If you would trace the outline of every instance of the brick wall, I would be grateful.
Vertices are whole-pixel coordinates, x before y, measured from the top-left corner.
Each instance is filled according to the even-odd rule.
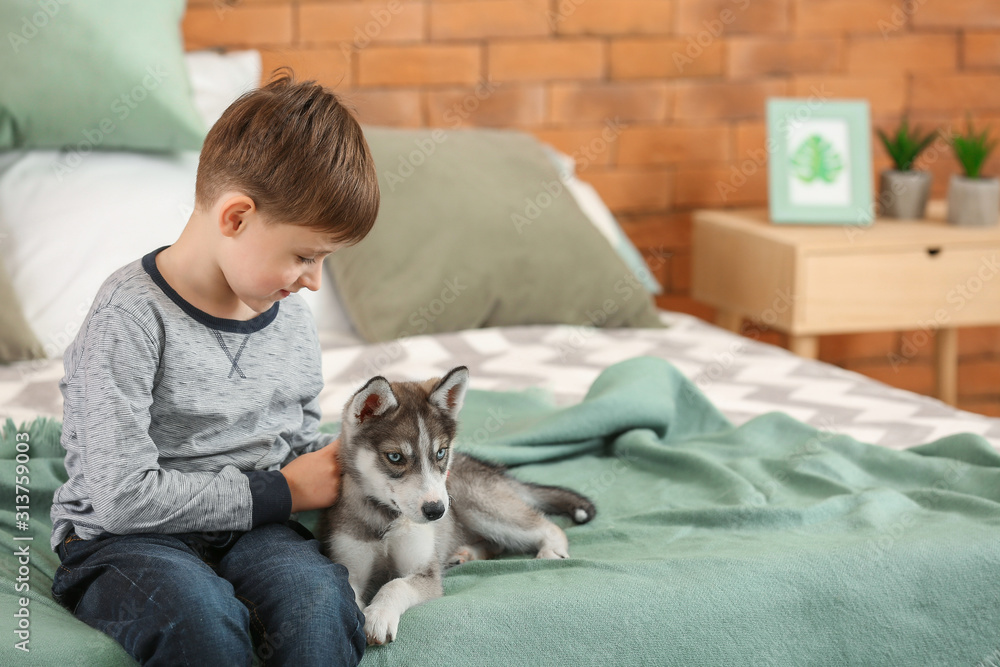
[[[658,305],[711,319],[713,311],[689,298],[691,210],[697,208],[766,204],[766,165],[758,163],[765,144],[764,99],[774,95],[869,99],[875,126],[892,127],[904,112],[923,126],[961,127],[967,113],[1000,129],[1000,2],[993,0],[247,0],[190,0],[184,28],[188,48],[256,48],[262,51],[265,73],[285,64],[346,94],[366,123],[397,126],[501,126],[526,130],[577,159],[579,175],[599,191],[639,248],[648,256],[667,292]],[[904,388],[928,394],[933,391],[932,344],[920,331],[822,338],[821,358]],[[960,332],[960,407],[1000,416],[1000,329],[978,328]],[[934,174],[934,195],[944,196],[948,177],[958,165],[947,151],[922,165]],[[888,361],[892,353],[903,353],[913,361],[895,370]],[[875,146],[875,174],[890,163],[880,146]],[[987,173],[1000,174],[1000,154],[989,162]],[[783,344],[780,333],[764,333],[764,339]]]

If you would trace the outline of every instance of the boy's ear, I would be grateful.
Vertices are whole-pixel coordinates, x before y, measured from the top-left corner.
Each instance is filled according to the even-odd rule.
[[[240,228],[246,215],[255,211],[256,209],[253,199],[246,195],[241,194],[232,196],[224,200],[220,205],[218,222],[221,233],[225,236],[233,236]]]
[[[346,418],[355,426],[359,425],[369,419],[380,416],[399,405],[388,381],[383,376],[375,376],[361,389],[352,398],[347,411]]]
[[[428,396],[429,402],[456,418],[463,404],[469,378],[469,373],[467,367],[461,366],[453,369],[440,380]]]

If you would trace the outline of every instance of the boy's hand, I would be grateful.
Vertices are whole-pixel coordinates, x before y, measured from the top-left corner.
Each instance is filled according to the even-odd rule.
[[[341,473],[338,456],[340,441],[339,436],[335,441],[316,451],[304,454],[296,458],[280,470],[286,479],[291,493],[292,503],[291,513],[329,507],[338,500],[341,481]]]

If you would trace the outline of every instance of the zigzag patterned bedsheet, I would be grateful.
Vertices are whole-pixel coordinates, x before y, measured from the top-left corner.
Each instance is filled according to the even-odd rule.
[[[736,425],[770,411],[780,411],[826,431],[846,434],[865,442],[900,449],[920,444],[954,433],[969,432],[981,435],[1000,451],[1000,420],[960,411],[931,398],[896,389],[825,363],[802,359],[780,348],[738,336],[689,315],[661,311],[667,329],[600,329],[570,326],[525,326],[479,329],[411,338],[368,346],[346,336],[322,335],[325,387],[320,397],[324,421],[339,421],[343,404],[358,387],[375,374],[394,379],[423,379],[440,375],[458,364],[470,367],[472,388],[487,390],[520,390],[535,386],[548,392],[559,406],[579,401],[600,371],[613,363],[646,354],[671,361]],[[0,421],[9,417],[17,423],[40,416],[62,417],[62,399],[57,384],[62,375],[61,359],[0,366]]]

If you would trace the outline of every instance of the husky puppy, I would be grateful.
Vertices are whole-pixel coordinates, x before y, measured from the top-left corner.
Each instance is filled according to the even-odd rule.
[[[468,382],[468,370],[465,366],[453,369],[442,379],[435,378],[424,382],[389,382],[381,375],[372,379],[349,400],[343,413],[340,458],[343,475],[339,501],[321,514],[316,533],[327,557],[346,566],[356,599],[366,618],[365,629],[369,644],[383,644],[396,638],[399,618],[408,608],[443,595],[442,572],[446,566],[493,557],[505,551],[534,552],[542,559],[568,558],[568,540],[563,530],[543,515],[564,514],[580,525],[591,520],[597,511],[588,499],[568,489],[521,482],[506,474],[504,468],[453,451],[452,443]]]

